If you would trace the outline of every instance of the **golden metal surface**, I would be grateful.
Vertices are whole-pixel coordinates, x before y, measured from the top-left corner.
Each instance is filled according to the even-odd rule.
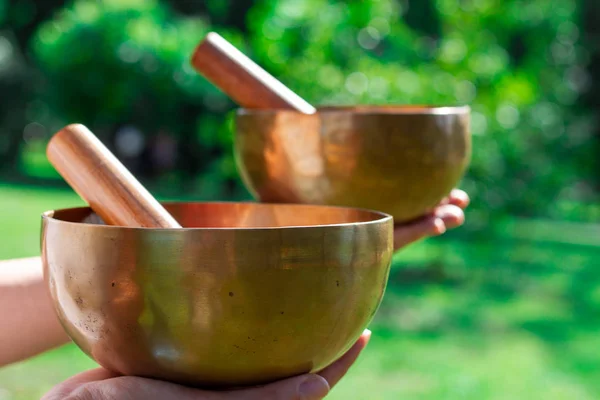
[[[470,111],[468,107],[364,106],[360,107],[322,107],[317,113],[310,115],[287,110],[239,110],[236,119],[235,153],[237,166],[244,182],[254,196],[262,202],[319,204],[357,207],[383,211],[393,216],[396,222],[404,222],[425,215],[457,185],[467,169],[471,154]]]
[[[123,374],[151,377],[200,386],[225,387],[258,384],[323,368],[343,354],[358,338],[377,310],[385,290],[393,251],[392,216],[367,210],[305,205],[279,205],[248,203],[164,203],[165,207],[185,229],[129,228],[103,225],[99,217],[87,207],[46,212],[42,218],[42,256],[46,280],[60,321],[75,343],[102,366]]]

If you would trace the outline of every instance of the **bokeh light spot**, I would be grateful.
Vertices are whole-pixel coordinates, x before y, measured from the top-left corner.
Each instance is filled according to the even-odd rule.
[[[440,57],[442,61],[449,63],[457,63],[464,59],[467,53],[467,48],[465,42],[460,38],[452,38],[443,41],[440,50]]]
[[[276,24],[271,21],[267,21],[262,27],[262,32],[264,37],[271,40],[280,40],[283,35],[284,31],[281,26],[280,26]]]
[[[493,76],[501,72],[506,68],[508,61],[508,54],[504,49],[498,46],[491,46],[484,51],[469,58],[469,67],[476,73],[483,76]]]
[[[149,73],[153,73],[159,70],[159,65],[158,61],[154,55],[146,55],[142,60],[141,64],[144,70]]]
[[[126,42],[119,46],[118,51],[118,55],[121,60],[127,63],[134,63],[140,60],[142,54],[140,50],[135,47],[132,43]]]
[[[437,8],[440,13],[447,15],[451,15],[457,12],[458,10],[459,5],[459,1],[455,0],[440,0],[438,1],[437,2]]]
[[[454,83],[453,85],[454,78],[451,74],[443,72],[439,72],[433,76],[433,86],[436,92],[440,94],[447,95],[452,93],[454,88]]]
[[[269,45],[268,49],[268,53],[269,61],[275,64],[283,64],[286,60],[283,55],[281,51],[281,48],[275,43],[273,43]]]
[[[561,43],[566,44],[572,44],[578,39],[579,35],[579,30],[578,26],[571,21],[565,21],[558,26],[557,33],[557,38]]]
[[[421,83],[419,75],[411,71],[404,71],[400,73],[396,83],[396,85],[399,90],[408,94],[414,94],[420,91],[421,87]]]
[[[40,41],[46,44],[51,44],[58,40],[62,32],[59,30],[59,25],[53,22],[48,22],[41,27],[39,31],[39,37]]]
[[[380,99],[384,99],[387,97],[389,90],[389,84],[387,80],[382,77],[376,77],[371,79],[369,85],[369,93],[373,98]]]
[[[590,88],[591,83],[591,79],[588,73],[584,68],[577,66],[573,66],[567,70],[565,74],[568,85],[572,90],[580,93],[585,91]]]
[[[5,37],[0,35],[0,69],[4,69],[2,67],[8,65],[11,61],[13,57],[14,50],[12,45],[10,41]]]
[[[455,92],[455,96],[458,101],[464,103],[468,103],[474,100],[476,96],[477,91],[475,85],[471,82],[467,80],[464,80],[456,83]]]
[[[91,23],[95,21],[98,17],[100,13],[99,7],[97,3],[93,1],[76,1],[73,6],[73,10],[76,15],[76,19],[82,22],[87,23]]]
[[[145,145],[145,139],[142,133],[136,127],[130,126],[125,126],[119,130],[116,134],[115,145],[120,154],[127,157],[136,157],[142,152]]]
[[[367,50],[371,50],[375,48],[379,43],[381,39],[381,35],[377,29],[371,26],[369,26],[360,30],[358,34],[357,40],[360,46]]]
[[[538,104],[533,108],[532,112],[532,116],[534,124],[539,127],[545,128],[552,125],[556,123],[560,115],[560,111],[556,105],[552,103],[548,102],[543,102]]]
[[[292,19],[296,19],[300,18],[305,14],[307,6],[307,2],[303,0],[285,0],[279,2],[278,7],[278,11],[285,16]]]
[[[45,137],[46,132],[46,128],[38,122],[33,122],[26,125],[23,131],[23,140],[27,143],[34,141],[41,140]]]
[[[360,72],[354,72],[349,75],[346,79],[345,86],[348,91],[354,95],[358,95],[362,94],[367,90],[368,86],[368,78],[364,73]]]
[[[558,64],[568,64],[574,61],[575,57],[575,50],[572,44],[567,44],[556,41],[552,44],[551,49],[551,55],[554,62]]]
[[[319,68],[318,76],[319,84],[325,88],[334,89],[338,88],[344,84],[344,78],[342,72],[335,66],[330,64],[322,66],[324,67]]]
[[[384,37],[390,33],[390,26],[389,21],[382,17],[376,17],[368,24],[377,30],[381,37]]]
[[[514,128],[518,124],[519,120],[519,111],[514,105],[510,104],[503,104],[496,110],[496,119],[501,126],[507,129],[510,128]]]

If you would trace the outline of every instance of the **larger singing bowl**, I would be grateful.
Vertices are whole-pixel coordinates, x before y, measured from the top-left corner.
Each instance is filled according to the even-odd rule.
[[[87,354],[104,367],[121,374],[148,377],[196,386],[215,387],[237,387],[264,383],[304,373],[318,371],[330,364],[350,348],[373,317],[384,294],[393,252],[392,217],[378,212],[351,208],[243,203],[165,203],[166,207],[185,229],[156,229],[107,226],[88,207],[45,212],[42,218],[42,256],[45,276],[57,315],[69,336]]]
[[[243,181],[255,198],[265,202],[318,204],[356,207],[380,210],[392,215],[397,223],[405,222],[429,213],[460,181],[467,169],[471,154],[470,107],[365,106],[360,107],[323,107],[311,115],[287,110],[260,110],[240,109],[236,116],[235,153],[236,163]]]

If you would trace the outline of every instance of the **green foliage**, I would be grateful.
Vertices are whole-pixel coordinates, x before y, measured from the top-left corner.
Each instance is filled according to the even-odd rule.
[[[474,199],[473,227],[485,224],[492,216],[505,213],[562,217],[561,203],[566,200],[591,201],[593,193],[591,182],[598,168],[593,138],[593,123],[589,113],[581,112],[577,100],[589,83],[585,65],[590,55],[581,39],[578,14],[581,10],[576,0],[548,1],[487,0],[467,1],[440,0],[433,2],[439,21],[439,37],[430,36],[409,27],[406,15],[409,3],[390,0],[345,3],[322,0],[264,1],[252,11],[251,42],[258,61],[313,103],[327,104],[469,104],[473,111],[474,152],[471,169],[463,184]]]
[[[508,214],[589,220],[596,214],[591,205],[597,198],[592,184],[598,167],[598,146],[593,137],[594,122],[590,112],[581,106],[580,98],[589,86],[588,61],[593,54],[584,39],[579,17],[583,7],[574,0],[462,0],[429,0],[425,2],[392,0],[336,2],[325,0],[263,0],[253,4],[247,17],[247,27],[232,26],[234,3],[211,1],[205,5],[212,19],[178,14],[162,1],[78,0],[63,7],[37,29],[30,46],[41,75],[25,122],[39,122],[48,133],[73,120],[86,123],[122,156],[135,173],[168,193],[194,195],[204,198],[237,198],[247,196],[238,178],[232,156],[231,101],[190,67],[189,59],[196,44],[210,28],[219,32],[313,104],[467,104],[472,107],[473,153],[472,165],[462,185],[474,198],[467,228],[478,230],[497,216]],[[132,124],[145,135],[145,153],[129,158],[116,147],[118,130]],[[152,143],[166,134],[177,142],[177,162],[171,166],[152,165]],[[30,171],[41,170],[40,157],[22,157]],[[25,151],[35,153],[40,147],[27,142]]]
[[[208,197],[231,196],[226,190],[227,181],[237,181],[236,169],[231,167],[231,136],[224,121],[231,103],[220,91],[197,74],[190,65],[190,57],[200,38],[206,34],[208,25],[203,18],[174,15],[165,5],[156,1],[134,1],[108,0],[100,2],[81,0],[62,10],[51,20],[41,25],[32,43],[33,52],[45,78],[45,84],[38,94],[38,99],[52,111],[36,119],[53,131],[70,122],[81,122],[89,126],[112,147],[116,130],[124,125],[133,125],[143,133],[149,142],[159,135],[166,135],[177,140],[179,161],[174,170],[166,169],[151,177],[163,184],[182,185],[201,174],[210,174],[212,185]],[[239,35],[225,31],[224,35],[238,46],[241,42]],[[189,175],[187,180],[173,179],[173,171]],[[138,174],[145,178],[147,169],[139,168]]]
[[[206,25],[199,19],[170,24],[166,16],[166,10],[156,2],[79,1],[40,27],[33,44],[33,51],[51,86],[49,103],[59,106],[58,113],[90,124],[117,123],[123,120],[132,118],[146,127],[154,128],[153,123],[160,121],[168,126],[178,127],[179,122],[177,106],[202,100],[202,95],[212,90],[189,69],[185,54],[193,49],[195,38],[206,33]],[[143,120],[142,115],[153,113],[153,117]]]

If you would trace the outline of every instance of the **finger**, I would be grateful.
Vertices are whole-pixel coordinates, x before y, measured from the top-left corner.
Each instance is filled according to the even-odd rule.
[[[446,227],[444,221],[434,215],[423,218],[406,225],[399,225],[395,227],[393,235],[394,235],[394,249],[397,250],[421,239],[428,236],[435,236],[443,234],[446,230]]]
[[[335,386],[347,372],[357,359],[370,340],[371,336],[371,331],[365,330],[353,347],[334,363],[319,373],[322,377],[326,379],[331,388]]]
[[[470,203],[470,199],[468,195],[465,191],[458,189],[453,189],[450,194],[448,198],[448,203],[459,207],[463,209],[465,209]]]
[[[98,368],[86,371],[76,375],[59,384],[41,398],[41,400],[61,400],[78,388],[83,385],[90,382],[101,381],[116,377],[116,374],[103,368]]]
[[[329,393],[330,387],[336,384],[345,374],[369,341],[370,331],[366,330],[350,351],[320,374],[308,374],[283,380],[256,388],[226,392],[213,392],[198,390],[160,381],[136,377],[115,377],[115,374],[103,369],[91,370],[78,375],[62,383],[46,395],[42,400],[53,400],[64,399],[67,395],[71,399],[101,400],[109,398],[127,398],[131,400],[175,399],[184,400],[232,400],[236,399],[257,400],[266,398],[276,400],[321,400]]]
[[[469,205],[470,199],[468,195],[465,191],[458,189],[453,189],[447,197],[443,198],[440,202],[438,206],[446,205],[448,204],[452,204],[464,209]]]
[[[227,392],[222,392],[217,395],[219,397],[211,397],[210,400],[262,400],[266,399],[279,400],[321,400],[330,392],[330,386],[325,378],[316,374],[306,374],[303,375],[279,381],[266,385],[257,388],[238,390]]]
[[[460,207],[450,204],[440,206],[434,210],[433,215],[425,217],[410,223],[402,225],[397,225],[394,230],[394,249],[397,250],[421,239],[430,236],[438,236],[444,233],[449,229],[452,229],[462,225],[465,219],[464,212]]]
[[[281,400],[321,400],[329,393],[330,387],[324,378],[315,374],[307,374],[287,379],[259,387],[248,389],[241,389],[230,391],[208,391],[191,388],[162,381],[137,377],[121,377],[86,383],[79,386],[74,390],[67,393],[72,400],[94,400],[117,399],[140,400],[168,400],[172,399],[183,400],[260,400],[264,399]],[[54,397],[53,400],[63,399],[65,397]]]
[[[444,232],[438,233],[440,234],[445,232],[446,230],[455,228],[464,224],[465,217],[463,209],[458,206],[449,204],[442,206],[438,207],[434,212],[434,218],[442,221],[444,225]]]
[[[67,394],[69,400],[99,400],[116,399],[139,400],[169,400],[173,399],[182,400],[221,400],[222,398],[218,393],[195,389],[188,387],[164,381],[131,376],[121,376],[119,377],[83,383]],[[58,400],[59,396],[51,399]],[[61,400],[66,397],[60,397]]]

